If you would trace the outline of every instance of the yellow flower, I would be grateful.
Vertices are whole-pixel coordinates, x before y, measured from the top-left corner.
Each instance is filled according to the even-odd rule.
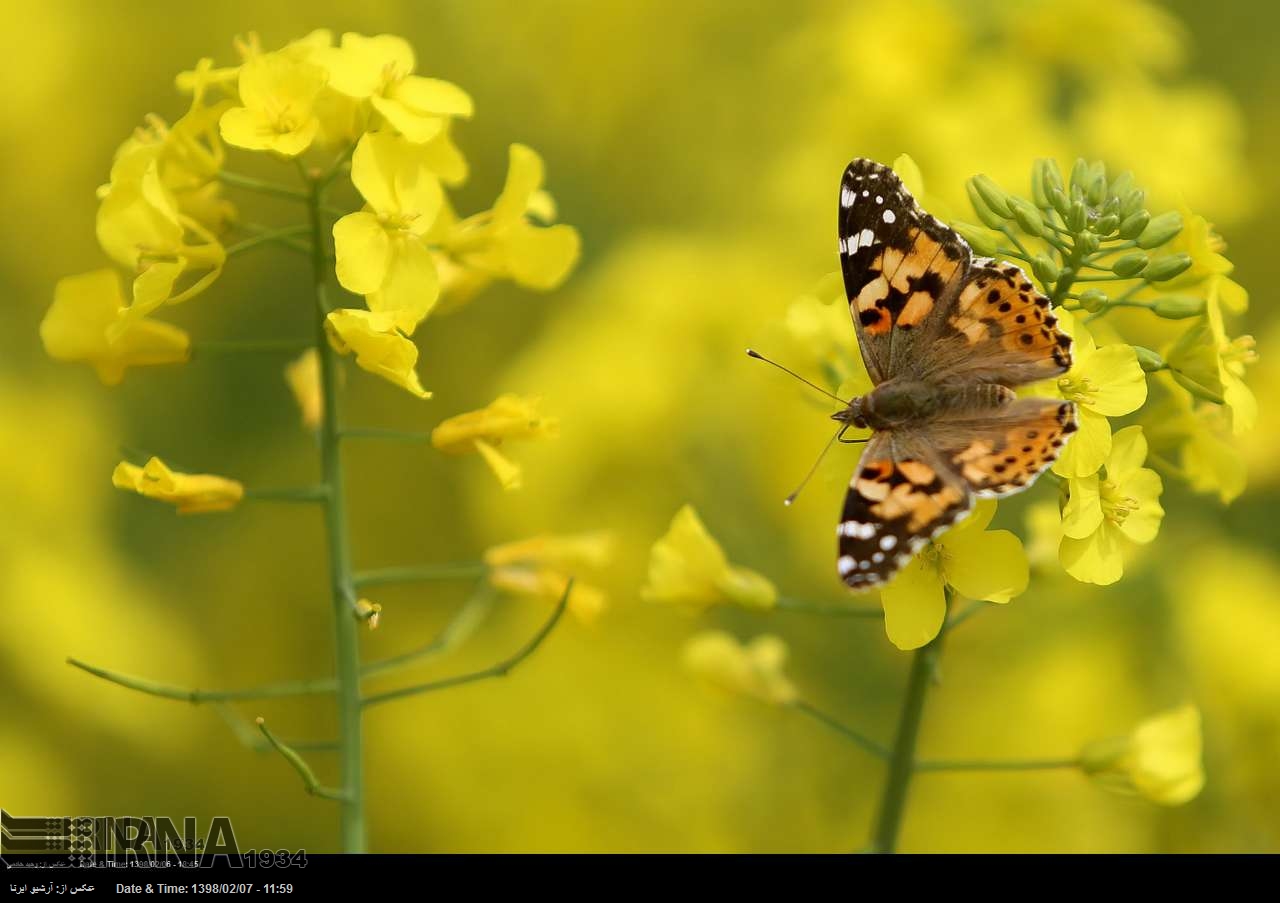
[[[342,355],[354,351],[358,366],[404,388],[420,398],[430,398],[431,393],[423,389],[415,370],[418,356],[417,346],[397,331],[394,317],[390,314],[342,308],[328,313],[326,328],[331,346]]]
[[[1246,366],[1255,363],[1257,359],[1254,337],[1246,335],[1232,340],[1227,336],[1223,319],[1222,307],[1224,303],[1223,280],[1219,280],[1209,290],[1206,311],[1206,319],[1214,342],[1224,403],[1231,412],[1232,426],[1234,435],[1240,435],[1252,429],[1257,424],[1258,410],[1257,400],[1244,381]]]
[[[1020,541],[1012,532],[1002,530],[985,531],[996,511],[994,500],[982,500],[964,521],[924,548],[879,594],[885,613],[886,632],[891,642],[901,650],[916,649],[928,643],[938,634],[946,615],[945,587],[950,587],[966,598],[1004,604],[1025,590],[1029,579],[1028,562]]]
[[[719,603],[730,603],[753,609],[770,609],[777,603],[777,591],[769,580],[757,572],[730,564],[720,546],[708,532],[692,506],[686,504],[675,516],[667,533],[654,544],[651,551],[646,585],[641,589],[641,597],[649,602],[673,604],[697,613]]]
[[[204,474],[184,474],[171,471],[159,458],[153,457],[142,468],[124,461],[117,465],[112,476],[113,485],[121,489],[136,492],[146,497],[174,504],[179,514],[216,512],[230,510],[240,502],[244,494],[243,486],[239,482],[219,476]]]
[[[230,144],[250,150],[271,151],[287,157],[296,157],[310,147],[318,132],[319,124],[315,114],[315,105],[326,79],[325,70],[285,52],[255,55],[241,67],[238,84],[242,106],[229,109],[220,120],[222,138]]]
[[[333,227],[338,281],[348,290],[363,295],[370,310],[394,315],[396,327],[409,335],[432,309],[439,295],[439,280],[433,259],[424,239],[442,210],[443,194],[439,181],[423,164],[420,150],[393,133],[379,132],[363,135],[353,155],[351,180],[367,202],[366,210],[341,217]]]
[[[1193,213],[1183,201],[1179,206],[1183,226],[1179,234],[1162,249],[1174,253],[1184,253],[1191,257],[1193,265],[1173,279],[1158,283],[1154,287],[1157,291],[1184,294],[1190,289],[1198,287],[1196,294],[1206,297],[1212,292],[1231,313],[1243,313],[1248,307],[1248,295],[1245,289],[1228,277],[1235,265],[1222,253],[1226,247],[1225,242],[1205,218]]]
[[[391,127],[415,144],[423,144],[437,137],[452,117],[469,118],[474,110],[471,98],[461,89],[449,82],[413,75],[417,62],[412,47],[404,39],[390,35],[366,36],[347,32],[342,38],[340,48],[324,48],[314,57],[327,68],[331,87],[352,99],[367,100]]]
[[[432,431],[432,444],[441,451],[452,454],[480,453],[505,490],[519,489],[522,484],[522,472],[519,466],[502,455],[497,446],[507,439],[531,439],[555,437],[558,433],[559,420],[543,416],[538,409],[542,400],[535,398],[525,398],[509,393],[501,396],[485,408],[451,417],[440,424]]]
[[[1222,503],[1229,504],[1244,491],[1247,480],[1247,468],[1239,449],[1232,440],[1232,419],[1226,408],[1212,403],[1198,402],[1182,391],[1171,390],[1165,393],[1160,403],[1144,414],[1144,425],[1152,447],[1166,457],[1177,454],[1176,466],[1167,462],[1166,469],[1173,471],[1197,492],[1217,494]]]
[[[1155,803],[1171,806],[1185,804],[1198,795],[1205,782],[1202,760],[1201,713],[1195,705],[1187,705],[1152,717],[1139,724],[1129,736],[1097,741],[1086,746],[1081,757],[1082,769],[1106,789],[1128,795],[1139,795]]]
[[[1068,479],[1069,499],[1063,511],[1063,539],[1059,549],[1060,562],[1070,575],[1083,582],[1107,585],[1118,581],[1123,574],[1123,541],[1145,544],[1156,538],[1164,512],[1159,501],[1163,486],[1158,473],[1141,466],[1147,458],[1148,446],[1141,426],[1132,426],[1118,432],[1114,437],[1104,479],[1098,473]]]
[[[773,635],[760,635],[744,646],[736,638],[722,631],[706,631],[691,638],[685,645],[683,652],[683,666],[696,676],[719,689],[747,696],[772,705],[784,705],[794,701],[798,695],[795,687],[782,671],[789,651],[784,641]]]
[[[1113,344],[1098,348],[1084,324],[1077,324],[1069,312],[1060,310],[1055,313],[1063,328],[1073,336],[1073,364],[1070,370],[1056,382],[1056,390],[1062,398],[1075,402],[1079,427],[1052,468],[1055,473],[1067,477],[1080,477],[1095,473],[1110,454],[1112,438],[1108,418],[1128,414],[1142,406],[1147,396],[1146,379],[1133,348],[1124,344]]]
[[[144,318],[134,319],[112,339],[107,338],[109,328],[119,322],[125,311],[117,273],[109,268],[60,279],[55,288],[54,301],[40,324],[40,336],[46,351],[52,358],[64,361],[85,361],[94,367],[103,383],[110,385],[119,384],[127,367],[186,362],[189,358],[190,344],[188,335],[178,327]]]
[[[324,402],[320,370],[319,354],[316,349],[312,348],[305,351],[285,367],[285,379],[299,407],[303,426],[310,429],[317,429],[322,423]]]
[[[491,211],[468,219],[459,224],[447,241],[448,248],[465,264],[499,278],[509,278],[523,286],[544,291],[554,289],[563,282],[579,257],[581,242],[578,231],[569,225],[535,226],[530,220],[531,214],[546,222],[554,218],[554,204],[541,188],[544,177],[544,163],[536,152],[520,143],[510,146],[510,161],[506,184]]]
[[[574,579],[573,590],[568,603],[569,610],[583,623],[593,623],[607,607],[607,598],[602,590],[583,581],[581,573],[603,569],[612,558],[614,543],[612,536],[604,531],[566,536],[539,536],[491,547],[482,556],[489,569],[488,579],[495,588],[514,594],[555,602],[561,598],[570,578]]]

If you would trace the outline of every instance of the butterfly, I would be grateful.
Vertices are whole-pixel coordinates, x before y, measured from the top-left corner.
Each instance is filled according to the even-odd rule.
[[[1060,328],[1049,303],[1017,265],[975,256],[957,232],[920,208],[899,177],[888,167],[859,157],[844,170],[839,197],[839,252],[846,291],[862,357],[874,388],[832,417],[848,426],[873,430],[848,489],[838,528],[837,572],[850,588],[863,591],[884,584],[928,542],[968,515],[976,498],[1004,496],[1025,489],[1054,461],[1077,424],[1074,404],[1059,399],[1019,398],[1013,388],[1062,374],[1071,367],[1072,339]]]

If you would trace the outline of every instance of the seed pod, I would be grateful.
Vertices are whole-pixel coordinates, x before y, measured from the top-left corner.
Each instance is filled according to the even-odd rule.
[[[1113,262],[1111,267],[1116,276],[1123,278],[1130,278],[1140,275],[1146,268],[1149,262],[1148,254],[1140,251],[1136,251],[1124,255]]]
[[[1139,210],[1124,218],[1121,222],[1118,231],[1119,238],[1130,240],[1137,238],[1146,228],[1151,218],[1149,213],[1145,210]]]
[[[1199,316],[1205,311],[1206,303],[1204,299],[1199,297],[1183,295],[1167,295],[1155,299],[1152,305],[1152,311],[1162,318],[1171,319],[1184,319]]]
[[[1149,282],[1159,282],[1166,281],[1175,277],[1186,271],[1192,264],[1192,258],[1184,253],[1178,253],[1159,258],[1149,264],[1144,273],[1144,279]]]
[[[1151,219],[1147,226],[1137,239],[1139,247],[1146,249],[1154,248],[1164,244],[1171,240],[1179,234],[1182,228],[1181,214],[1176,211],[1169,211]]]

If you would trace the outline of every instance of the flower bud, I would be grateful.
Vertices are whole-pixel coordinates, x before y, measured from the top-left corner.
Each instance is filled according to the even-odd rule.
[[[1112,198],[1119,199],[1124,197],[1134,190],[1135,186],[1135,180],[1132,172],[1126,170],[1111,180],[1109,187],[1109,193]]]
[[[1178,253],[1159,258],[1151,262],[1144,273],[1144,278],[1149,282],[1159,282],[1171,279],[1186,271],[1192,264],[1192,259],[1188,254]]]
[[[1086,189],[1086,197],[1089,204],[1095,206],[1101,205],[1107,197],[1107,184],[1104,171],[1095,171],[1091,176],[1091,180]]]
[[[1070,184],[1073,190],[1077,189],[1082,192],[1086,190],[1091,180],[1091,174],[1089,164],[1082,158],[1078,158],[1073,165],[1070,180]]]
[[[1062,188],[1054,187],[1049,190],[1050,202],[1056,211],[1065,218],[1068,214],[1071,208],[1071,200]]]
[[[1011,197],[1010,204],[1014,219],[1020,228],[1029,235],[1042,236],[1044,232],[1044,225],[1040,213],[1032,204],[1021,198]]]
[[[1119,222],[1119,217],[1115,214],[1108,214],[1097,219],[1092,225],[1092,230],[1096,235],[1104,237],[1112,234],[1118,228]]]
[[[1182,228],[1182,220],[1179,211],[1169,211],[1151,219],[1145,230],[1141,233],[1137,240],[1139,247],[1146,249],[1154,248],[1164,244],[1171,240],[1179,234]]]
[[[997,240],[989,231],[978,226],[958,221],[952,223],[952,227],[963,237],[978,256],[993,257],[999,254]]]
[[[1081,293],[1079,300],[1081,307],[1090,313],[1096,313],[1105,308],[1109,304],[1109,299],[1106,294],[1096,288],[1090,288]]]
[[[1148,373],[1155,372],[1165,369],[1168,365],[1162,356],[1154,350],[1142,346],[1134,345],[1133,348],[1137,356],[1138,361],[1143,371]]]
[[[1121,222],[1117,233],[1121,239],[1130,240],[1135,239],[1146,229],[1151,218],[1148,212],[1141,209],[1126,216]]]
[[[1137,188],[1122,196],[1121,205],[1121,212],[1123,216],[1129,216],[1143,209],[1145,202],[1145,193],[1141,188]]]
[[[990,228],[999,230],[1004,228],[1005,224],[1002,218],[992,211],[974,185],[974,180],[970,179],[966,184],[966,190],[973,210],[981,222]]]
[[[1045,254],[1038,254],[1031,262],[1032,271],[1041,284],[1046,286],[1057,282],[1061,275],[1059,266],[1052,258]]]
[[[1076,248],[1086,255],[1091,254],[1097,251],[1100,245],[1100,239],[1097,234],[1089,231],[1083,231],[1076,238],[1075,244]]]
[[[1078,200],[1073,201],[1070,209],[1066,215],[1066,224],[1069,230],[1076,233],[1080,233],[1085,229],[1087,222],[1087,211],[1083,200]]]
[[[1183,319],[1201,315],[1205,310],[1206,304],[1205,300],[1194,296],[1182,295],[1167,295],[1156,298],[1152,304],[1152,311],[1162,318],[1171,319]]]
[[[1005,218],[1012,218],[1012,211],[1010,205],[1010,196],[991,179],[985,175],[980,174],[970,179],[970,182],[992,211]]]
[[[1124,255],[1112,263],[1112,271],[1121,278],[1132,278],[1142,273],[1149,263],[1149,259],[1146,253],[1140,251],[1136,251]]]
[[[1120,199],[1115,196],[1109,196],[1102,206],[1101,211],[1103,216],[1115,215],[1120,218]]]

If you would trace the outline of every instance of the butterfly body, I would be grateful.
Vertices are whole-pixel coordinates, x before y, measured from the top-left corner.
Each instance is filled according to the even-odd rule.
[[[1050,303],[1016,265],[975,257],[959,234],[922,210],[893,171],[871,160],[857,159],[845,170],[840,193],[839,247],[846,290],[863,360],[874,387],[832,417],[848,425],[873,430],[849,488],[838,528],[837,571],[851,589],[871,589],[889,580],[920,548],[968,514],[975,498],[1003,496],[1024,489],[1054,460],[1076,426],[1074,405],[1055,398],[1018,398],[1015,387],[1065,373],[1071,362],[1071,339],[1058,328]]]

